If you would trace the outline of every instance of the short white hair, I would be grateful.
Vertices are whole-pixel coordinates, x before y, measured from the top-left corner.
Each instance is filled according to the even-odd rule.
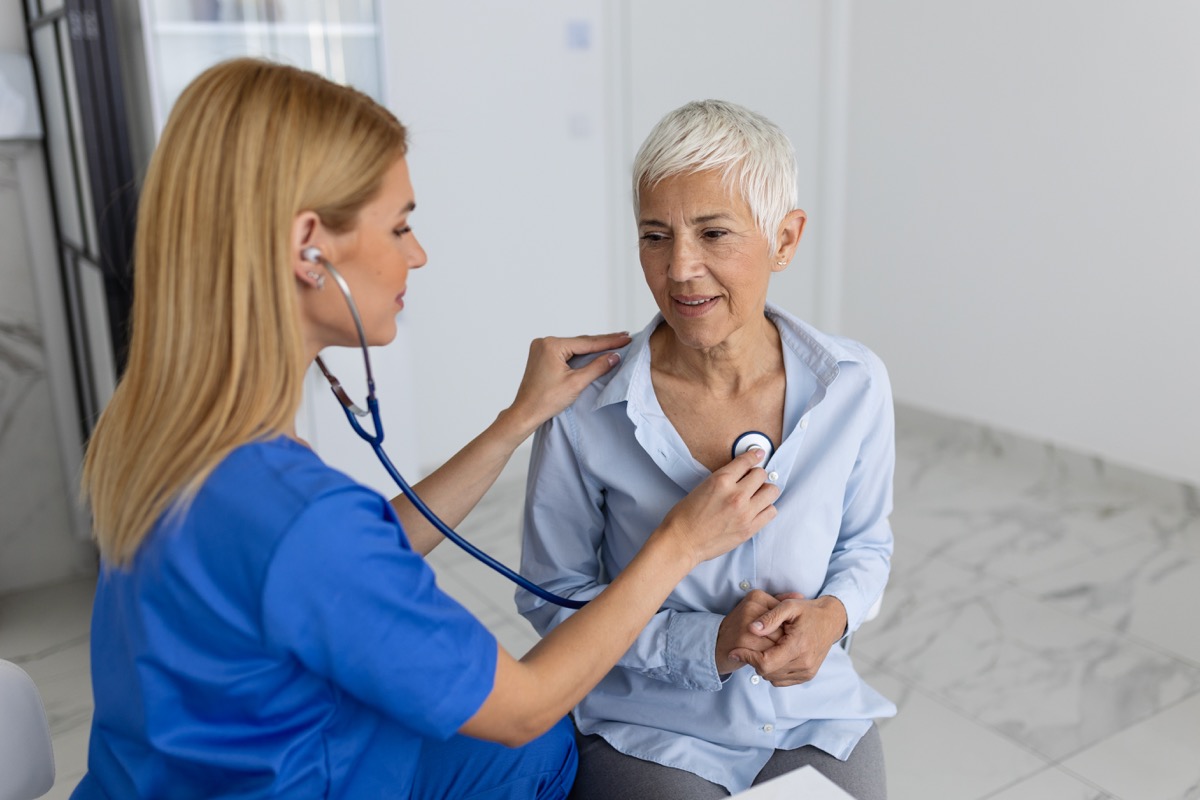
[[[635,213],[639,212],[641,190],[652,188],[664,179],[678,175],[719,169],[726,191],[736,187],[747,204],[758,227],[774,250],[777,230],[784,217],[798,205],[796,157],[791,142],[777,125],[761,115],[735,104],[718,100],[693,101],[669,113],[660,120],[640,147],[633,165],[633,196]]]

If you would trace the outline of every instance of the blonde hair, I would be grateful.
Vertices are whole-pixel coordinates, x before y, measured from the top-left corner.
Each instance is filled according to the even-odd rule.
[[[167,511],[183,510],[212,470],[237,446],[291,429],[301,401],[306,360],[290,253],[292,223],[299,212],[311,210],[336,233],[354,228],[359,210],[379,192],[385,172],[406,152],[406,131],[391,113],[363,94],[302,70],[252,59],[235,59],[210,68],[189,85],[176,103],[149,166],[140,200],[134,255],[134,294],[130,350],[126,371],[92,435],[85,458],[81,488],[92,509],[95,536],[105,559],[118,566],[129,562],[153,526]]]

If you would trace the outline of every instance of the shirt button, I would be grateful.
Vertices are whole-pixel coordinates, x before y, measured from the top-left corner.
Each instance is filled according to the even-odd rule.
[[[776,471],[772,471],[768,473],[768,479],[773,482],[778,480],[780,474]]]
[[[750,678],[750,682],[755,685],[759,684],[762,678],[756,674]]]
[[[767,733],[772,733],[774,729],[773,724],[768,723],[763,726],[762,730]]]
[[[805,417],[800,420],[799,425],[801,429],[806,429],[808,425],[807,417]]]
[[[750,582],[746,580],[742,580],[739,584],[739,588],[743,591],[748,591],[751,587]]]

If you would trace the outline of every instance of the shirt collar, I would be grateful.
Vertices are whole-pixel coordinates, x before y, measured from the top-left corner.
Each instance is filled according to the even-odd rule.
[[[663,320],[661,313],[656,313],[650,323],[641,331],[633,336],[614,375],[597,397],[594,409],[629,400],[636,377],[641,376],[648,380],[649,376],[650,357],[649,338],[653,332]]]
[[[847,347],[842,339],[826,334],[771,303],[766,303],[764,312],[775,324],[780,333],[782,345],[808,367],[823,386],[827,387],[838,377],[840,363],[863,361],[862,357]],[[664,319],[658,312],[648,325],[633,337],[616,372],[598,395],[593,408],[597,409],[615,403],[629,401],[649,380],[650,358],[649,337]]]

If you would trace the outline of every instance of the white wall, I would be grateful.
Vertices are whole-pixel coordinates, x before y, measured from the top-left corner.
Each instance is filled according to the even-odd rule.
[[[411,134],[410,164],[418,206],[412,226],[429,255],[428,265],[410,276],[403,321],[413,366],[410,376],[416,416],[391,424],[415,426],[421,467],[440,463],[485,427],[515,395],[531,339],[539,336],[602,332],[609,326],[608,244],[601,234],[604,219],[603,40],[599,0],[529,0],[516,6],[473,0],[385,7],[388,100]]]
[[[1021,0],[1001,6],[941,0],[859,0],[848,24],[850,90],[838,91],[839,0],[762,0],[733,8],[719,0],[631,2],[529,0],[515,7],[476,0],[451,0],[402,10],[385,3],[389,102],[413,131],[411,163],[420,206],[413,223],[430,253],[430,266],[414,274],[399,345],[377,356],[393,454],[409,471],[438,462],[485,426],[514,393],[529,338],[641,326],[652,310],[637,267],[627,177],[634,150],[658,116],[688,99],[714,95],[741,102],[781,122],[799,149],[802,202],[812,220],[800,257],[777,281],[772,296],[799,314],[866,341],[888,360],[899,401],[1069,446],[1168,476],[1200,484],[1200,426],[1189,420],[1200,380],[1193,349],[1200,327],[1192,308],[1200,294],[1200,243],[1191,232],[1200,213],[1200,52],[1189,33],[1200,28],[1200,6],[1164,0],[1135,4]],[[0,46],[25,49],[20,4],[0,5]],[[839,232],[839,147],[847,147],[845,232]],[[346,439],[347,458],[369,462],[356,440]],[[837,107],[850,107],[845,138],[839,135]],[[580,24],[592,33],[588,48],[579,48]]]
[[[1198,301],[1200,297],[1200,46],[1200,4],[1185,2],[1108,3],[1022,0],[1000,4],[934,0],[863,0],[854,4],[851,29],[844,330],[877,348],[890,367],[898,400],[1059,444],[1200,485],[1200,428],[1194,415],[1200,380]]]
[[[766,0],[738,7],[736,14],[721,0],[657,0],[653,3],[588,0],[526,0],[519,4],[497,4],[480,0],[450,0],[444,3],[385,7],[389,103],[413,133],[410,161],[419,208],[413,225],[429,253],[429,266],[412,275],[404,316],[412,369],[417,448],[422,468],[441,462],[478,432],[512,399],[524,364],[527,341],[537,336],[641,329],[656,310],[638,267],[628,176],[636,148],[661,115],[689,100],[716,97],[743,103],[780,123],[799,149],[802,202],[813,218],[799,255],[772,289],[772,298],[800,315],[818,317],[818,250],[826,223],[821,210],[822,79],[827,53],[822,49],[823,1]]]
[[[620,70],[609,77],[621,81],[620,150],[614,155],[616,228],[613,234],[622,247],[617,267],[625,277],[623,306],[636,312],[626,323],[640,330],[657,309],[644,283],[638,262],[629,178],[635,153],[647,134],[665,113],[689,101],[713,98],[739,103],[770,118],[787,133],[797,151],[800,206],[809,213],[809,223],[797,254],[788,270],[774,277],[769,298],[798,315],[821,324],[819,302],[820,245],[833,223],[822,206],[823,80],[827,55],[823,35],[823,0],[762,0],[733,7],[723,0],[656,0],[626,3],[622,26]]]

